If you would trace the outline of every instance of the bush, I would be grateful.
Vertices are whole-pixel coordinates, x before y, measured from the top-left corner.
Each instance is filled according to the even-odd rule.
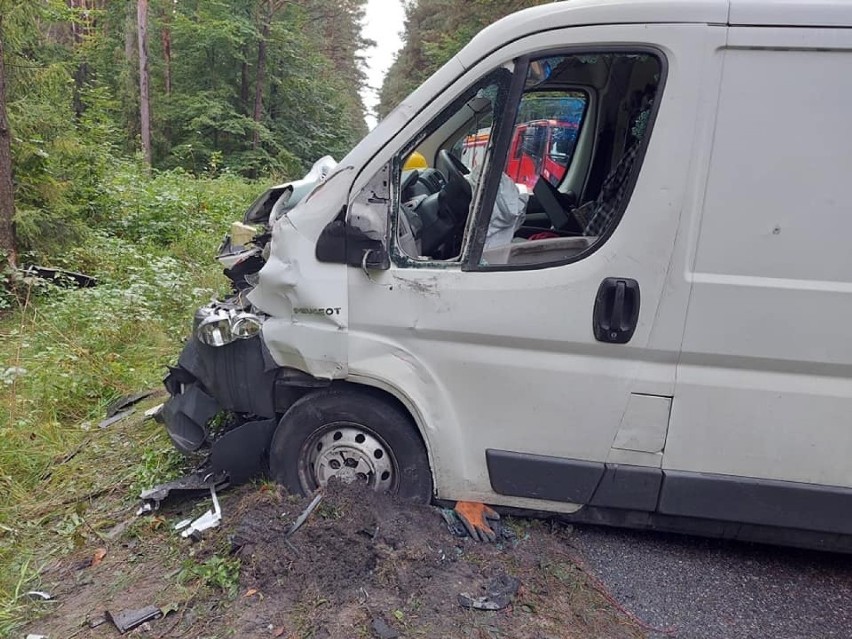
[[[158,386],[167,364],[173,361],[190,329],[194,310],[219,292],[226,282],[212,257],[230,222],[239,218],[260,188],[228,174],[214,179],[193,177],[175,170],[148,178],[129,164],[119,164],[104,181],[101,202],[116,202],[99,226],[87,230],[82,241],[59,256],[35,254],[45,264],[83,272],[98,277],[98,286],[87,289],[64,289],[31,279],[18,292],[18,306],[2,321],[0,350],[7,364],[0,371],[0,395],[8,407],[0,419],[0,524],[14,502],[25,497],[58,456],[77,444],[84,434],[80,422],[101,420],[105,404],[123,394]]]

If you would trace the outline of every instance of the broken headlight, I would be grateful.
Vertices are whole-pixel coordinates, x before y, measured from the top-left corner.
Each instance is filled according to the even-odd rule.
[[[195,335],[203,343],[210,346],[222,346],[230,343],[238,339],[248,339],[260,334],[263,319],[258,316],[248,312],[213,308],[208,307],[200,311],[196,316]]]
[[[261,330],[262,322],[260,318],[254,315],[247,313],[239,313],[233,319],[231,326],[231,333],[235,339],[247,339],[256,336]]]

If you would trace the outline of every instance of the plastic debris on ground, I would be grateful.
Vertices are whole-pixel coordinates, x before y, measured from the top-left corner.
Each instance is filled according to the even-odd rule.
[[[117,413],[112,416],[105,419],[98,424],[98,428],[104,429],[128,417],[136,411],[133,407],[128,409]]]
[[[164,403],[161,403],[145,411],[144,414],[145,419],[156,418],[163,409]]]
[[[174,492],[197,492],[206,491],[212,488],[220,491],[225,489],[229,483],[224,473],[215,474],[208,471],[197,471],[189,475],[153,487],[140,492],[140,499],[143,503],[137,512],[137,516],[158,510],[162,501],[166,500]]]
[[[489,611],[501,610],[509,605],[513,600],[520,586],[520,579],[503,573],[490,582],[485,588],[485,595],[477,596],[467,593],[459,593],[458,598],[459,605],[465,608]]]
[[[218,526],[222,519],[222,512],[218,500],[215,489],[210,486],[210,492],[213,505],[213,509],[207,511],[202,515],[191,523],[180,535],[184,538],[199,536],[201,532]]]
[[[294,534],[305,522],[322,500],[322,493],[316,495],[304,511],[295,521],[284,537],[288,538]]]
[[[122,412],[138,403],[154,394],[155,391],[150,390],[123,396],[115,400],[108,405],[106,409],[106,417],[112,417]]]
[[[185,528],[191,524],[193,520],[190,518],[189,518],[181,520],[174,525],[174,530],[181,530]]]
[[[24,279],[28,277],[51,281],[55,285],[62,287],[90,288],[97,285],[99,281],[95,277],[80,273],[63,269],[52,268],[35,265],[29,265],[19,270]]]
[[[98,616],[87,621],[89,628],[93,629],[98,627],[106,623],[107,619],[103,616]]]
[[[37,591],[28,591],[24,595],[34,600],[45,601],[49,601],[53,600],[53,596],[48,593],[44,591]]]
[[[121,634],[123,634],[148,622],[159,618],[163,616],[161,609],[153,605],[137,610],[124,610],[114,613],[107,611],[105,613],[105,618],[114,624]]]

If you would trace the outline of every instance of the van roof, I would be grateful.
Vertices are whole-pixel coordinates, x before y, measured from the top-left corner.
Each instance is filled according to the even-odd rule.
[[[852,27],[852,4],[847,0],[730,0],[729,25],[812,27]]]
[[[852,27],[852,3],[847,0],[566,0],[527,9],[510,15],[481,31],[459,55],[463,65],[468,66],[495,48],[495,43],[504,43],[517,38],[560,27],[612,24],[645,23],[697,23],[727,25],[814,27]]]

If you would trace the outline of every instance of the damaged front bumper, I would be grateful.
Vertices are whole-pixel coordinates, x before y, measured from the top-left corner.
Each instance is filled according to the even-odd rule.
[[[209,453],[209,471],[215,474],[224,473],[234,485],[266,471],[269,444],[280,417],[305,391],[305,387],[313,378],[299,371],[280,367],[272,358],[259,331],[246,339],[234,339],[217,347],[203,342],[198,336],[198,328],[211,318],[228,318],[240,322],[241,315],[220,302],[201,308],[196,317],[196,332],[187,342],[175,366],[170,368],[163,382],[170,395],[156,419],[164,425],[176,448],[187,455]],[[306,383],[299,382],[302,377],[307,378]]]

